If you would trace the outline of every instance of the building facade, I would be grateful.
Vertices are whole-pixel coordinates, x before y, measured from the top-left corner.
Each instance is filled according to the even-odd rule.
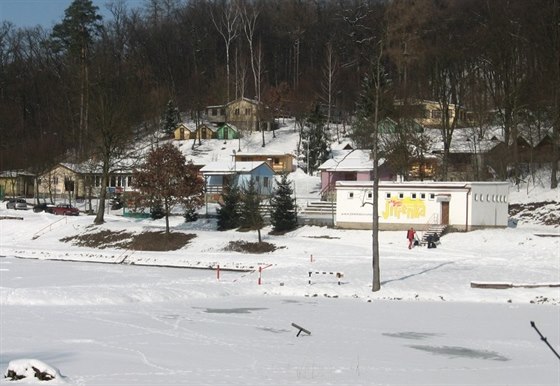
[[[508,205],[509,183],[505,182],[380,182],[378,194],[378,210],[380,230],[401,230],[412,226],[419,230],[425,230],[435,224],[447,225],[459,231],[468,231],[480,228],[497,227],[506,227],[508,222]],[[336,186],[337,201],[335,226],[340,228],[357,229],[372,229],[372,219],[373,185],[372,181],[337,181]]]

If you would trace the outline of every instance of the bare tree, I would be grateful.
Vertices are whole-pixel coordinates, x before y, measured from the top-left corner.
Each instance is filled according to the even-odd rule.
[[[204,184],[202,178],[198,175],[196,167],[191,163],[187,163],[184,156],[174,145],[168,143],[150,151],[144,162],[139,168],[135,170],[133,178],[135,186],[144,194],[162,203],[166,221],[166,233],[169,234],[169,216],[173,207],[180,203],[184,204],[187,209],[198,209],[203,204]]]
[[[336,84],[337,76],[339,69],[338,61],[335,57],[332,42],[328,41],[326,45],[325,50],[325,60],[322,71],[323,77],[321,84],[322,92],[322,98],[327,105],[327,112],[326,123],[327,129],[330,129],[330,125],[332,116],[332,110]],[[337,128],[337,141],[340,141],[339,133]]]
[[[246,1],[239,2],[239,10],[242,23],[242,26],[248,46],[249,52],[250,63],[253,75],[255,100],[260,101],[260,88],[258,64],[259,60],[259,54],[255,46],[255,32],[260,12],[260,8],[255,4],[250,4]]]
[[[211,19],[216,29],[222,38],[224,42],[226,54],[226,77],[227,97],[227,101],[230,101],[230,84],[230,50],[232,44],[239,34],[239,18],[240,20],[239,8],[232,2],[227,1],[218,3],[216,0],[215,2],[209,4],[210,8],[210,13]]]

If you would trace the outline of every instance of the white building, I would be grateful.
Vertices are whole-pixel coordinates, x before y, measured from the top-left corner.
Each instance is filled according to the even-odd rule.
[[[435,224],[445,224],[458,230],[467,231],[479,228],[494,227],[506,227],[508,220],[508,204],[509,182],[392,182],[380,181],[379,186],[378,205],[379,225],[381,230],[391,230],[406,229],[411,226],[419,230],[425,230]],[[336,215],[335,226],[340,228],[357,229],[372,229],[372,219],[373,185],[372,181],[337,181],[336,186]]]

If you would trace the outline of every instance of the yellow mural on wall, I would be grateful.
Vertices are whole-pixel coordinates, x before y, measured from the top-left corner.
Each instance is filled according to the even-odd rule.
[[[387,199],[385,202],[385,209],[382,214],[383,218],[387,219],[390,217],[398,218],[405,217],[409,219],[415,219],[427,216],[426,215],[426,208],[425,204],[423,200],[413,199],[408,197],[400,199],[396,198]]]

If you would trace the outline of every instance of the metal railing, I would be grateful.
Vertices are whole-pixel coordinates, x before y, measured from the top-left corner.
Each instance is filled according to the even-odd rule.
[[[32,238],[34,240],[46,233],[52,231],[54,225],[59,223],[64,220],[66,225],[68,222],[68,217],[64,215],[61,219],[57,220],[42,228],[33,235]]]

